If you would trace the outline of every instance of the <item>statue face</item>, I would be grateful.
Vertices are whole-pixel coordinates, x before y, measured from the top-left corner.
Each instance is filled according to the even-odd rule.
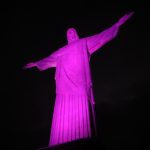
[[[79,39],[78,35],[75,29],[73,28],[69,28],[67,31],[67,37],[68,43],[74,42],[75,41]]]

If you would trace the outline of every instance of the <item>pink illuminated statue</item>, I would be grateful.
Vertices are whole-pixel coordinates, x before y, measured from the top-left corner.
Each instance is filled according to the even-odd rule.
[[[94,108],[94,103],[95,105],[92,89],[92,82],[90,72],[90,68],[89,64],[91,55],[97,50],[101,48],[105,44],[114,38],[117,34],[120,26],[126,22],[133,14],[133,12],[125,15],[116,23],[104,31],[93,36],[87,37],[80,39],[75,29],[70,27],[67,31],[67,36],[68,44],[61,48],[56,51],[47,57],[41,60],[25,65],[24,69],[28,68],[37,67],[41,71],[45,70],[52,67],[56,67],[55,79],[56,81],[56,97],[53,116],[49,143],[49,147],[60,144],[76,140],[90,138],[92,129],[91,126],[91,121],[96,129],[95,123]],[[93,120],[89,117],[91,112]]]

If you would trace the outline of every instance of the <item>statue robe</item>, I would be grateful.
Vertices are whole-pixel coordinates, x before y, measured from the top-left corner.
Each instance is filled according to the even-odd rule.
[[[118,31],[118,27],[115,23],[114,25],[102,32],[93,36],[88,37],[80,39],[69,44],[59,49],[53,53],[49,56],[41,60],[36,62],[38,69],[42,71],[51,67],[56,67],[55,79],[56,81],[56,97],[52,122],[50,137],[49,146],[57,145],[75,140],[78,140],[84,138],[91,138],[91,124],[89,107],[93,107],[94,101],[92,89],[92,83],[89,63],[91,54],[108,42],[116,36]],[[93,116],[94,118],[94,113]]]

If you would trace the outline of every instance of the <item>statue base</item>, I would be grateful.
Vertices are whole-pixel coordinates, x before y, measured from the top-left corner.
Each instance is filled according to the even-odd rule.
[[[79,149],[77,150],[84,149],[92,149],[92,150],[96,148],[103,150],[105,150],[104,146],[100,143],[102,142],[95,139],[87,139],[89,140],[85,139],[87,140],[83,139],[85,140],[79,140],[66,143],[50,147],[37,148],[36,150],[75,150]]]

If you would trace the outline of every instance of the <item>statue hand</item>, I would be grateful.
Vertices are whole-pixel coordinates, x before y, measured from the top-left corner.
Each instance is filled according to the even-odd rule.
[[[36,66],[36,63],[29,63],[27,64],[22,68],[25,69],[31,68]]]
[[[125,15],[120,19],[119,20],[117,24],[119,26],[120,26],[126,22],[134,13],[135,12],[131,12],[131,13]]]

